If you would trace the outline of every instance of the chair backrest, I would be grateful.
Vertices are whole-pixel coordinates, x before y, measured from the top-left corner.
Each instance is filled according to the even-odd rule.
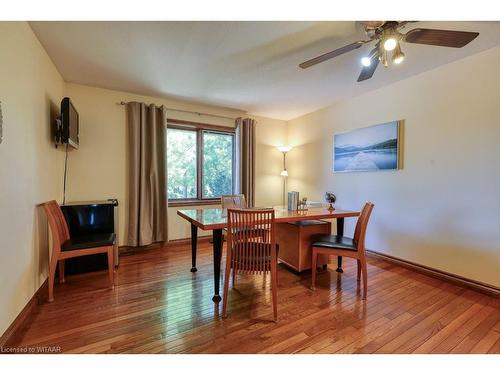
[[[70,239],[69,230],[65,219],[61,209],[57,202],[54,200],[40,204],[44,209],[46,213],[50,229],[52,234],[53,244],[53,251],[60,252],[61,244]]]
[[[269,271],[272,263],[277,263],[277,258],[275,234],[275,213],[274,209],[228,209],[228,232],[227,243],[228,255],[230,256],[231,266],[235,271],[252,272],[259,273]]]
[[[374,205],[372,202],[366,202],[357,221],[354,234],[354,240],[356,244],[359,251],[364,252],[365,250],[365,239],[368,222],[372,212]]]
[[[247,208],[247,205],[246,200],[244,194],[237,194],[235,195],[222,195],[221,198],[222,209],[237,208]]]

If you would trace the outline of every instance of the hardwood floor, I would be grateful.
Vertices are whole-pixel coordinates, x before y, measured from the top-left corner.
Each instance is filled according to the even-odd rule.
[[[213,292],[211,249],[209,244],[199,244],[198,273],[190,274],[190,248],[186,246],[149,250],[124,256],[117,272],[115,290],[107,289],[107,272],[66,277],[66,284],[55,286],[55,301],[41,306],[28,330],[16,341],[15,346],[60,346],[62,353],[500,353],[500,304],[498,299],[405,269],[378,259],[368,258],[368,300],[363,302],[357,281],[355,261],[345,259],[344,273],[340,275],[332,269],[318,274],[316,292],[310,291],[311,274],[296,275],[280,265],[278,296],[279,323],[272,322],[270,276],[238,276],[235,289],[230,289],[227,321],[218,318],[223,304],[216,305],[211,300]]]

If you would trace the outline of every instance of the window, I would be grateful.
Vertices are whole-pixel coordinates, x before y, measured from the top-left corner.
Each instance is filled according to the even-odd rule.
[[[215,198],[224,195],[232,194],[233,190],[233,146],[234,136],[226,133],[218,133],[207,131],[203,131],[203,198]]]
[[[167,151],[168,199],[197,199],[197,145],[196,132],[190,130],[172,129],[167,129]]]
[[[234,180],[235,172],[234,153],[235,145],[233,129],[227,130],[222,127],[170,119],[167,131],[167,151],[168,199],[173,204],[190,203],[197,201],[208,203],[219,199],[221,195],[232,194],[234,190]]]

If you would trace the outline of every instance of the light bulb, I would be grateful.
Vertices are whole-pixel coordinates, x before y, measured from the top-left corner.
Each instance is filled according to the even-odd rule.
[[[365,56],[366,57],[362,57],[361,62],[362,65],[366,67],[369,67],[371,64],[371,60],[370,58]]]
[[[394,55],[392,59],[393,63],[398,64],[399,64],[404,60],[405,56],[403,53],[401,53],[397,55]]]
[[[395,64],[399,64],[404,60],[405,56],[403,52],[401,50],[399,43],[398,44],[394,51],[392,58],[392,62]]]
[[[388,37],[384,42],[383,46],[386,51],[390,51],[394,50],[395,47],[396,49],[397,44],[397,40],[393,37]]]

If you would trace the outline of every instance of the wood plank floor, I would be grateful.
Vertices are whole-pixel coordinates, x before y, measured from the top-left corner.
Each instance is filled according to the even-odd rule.
[[[498,299],[417,273],[378,259],[368,259],[368,301],[361,300],[355,262],[345,258],[344,274],[340,275],[330,268],[318,275],[318,286],[316,292],[310,291],[310,272],[298,276],[280,265],[279,272],[278,307],[279,323],[272,322],[270,278],[262,276],[238,276],[235,289],[229,289],[229,318],[223,321],[219,315],[222,307],[211,302],[213,292],[211,247],[207,244],[200,244],[197,274],[190,274],[190,248],[186,246],[149,250],[122,257],[117,274],[117,287],[113,290],[106,289],[107,277],[105,272],[67,277],[66,283],[55,287],[55,302],[42,305],[29,328],[16,342],[15,346],[59,346],[63,353],[500,353],[500,304]]]

